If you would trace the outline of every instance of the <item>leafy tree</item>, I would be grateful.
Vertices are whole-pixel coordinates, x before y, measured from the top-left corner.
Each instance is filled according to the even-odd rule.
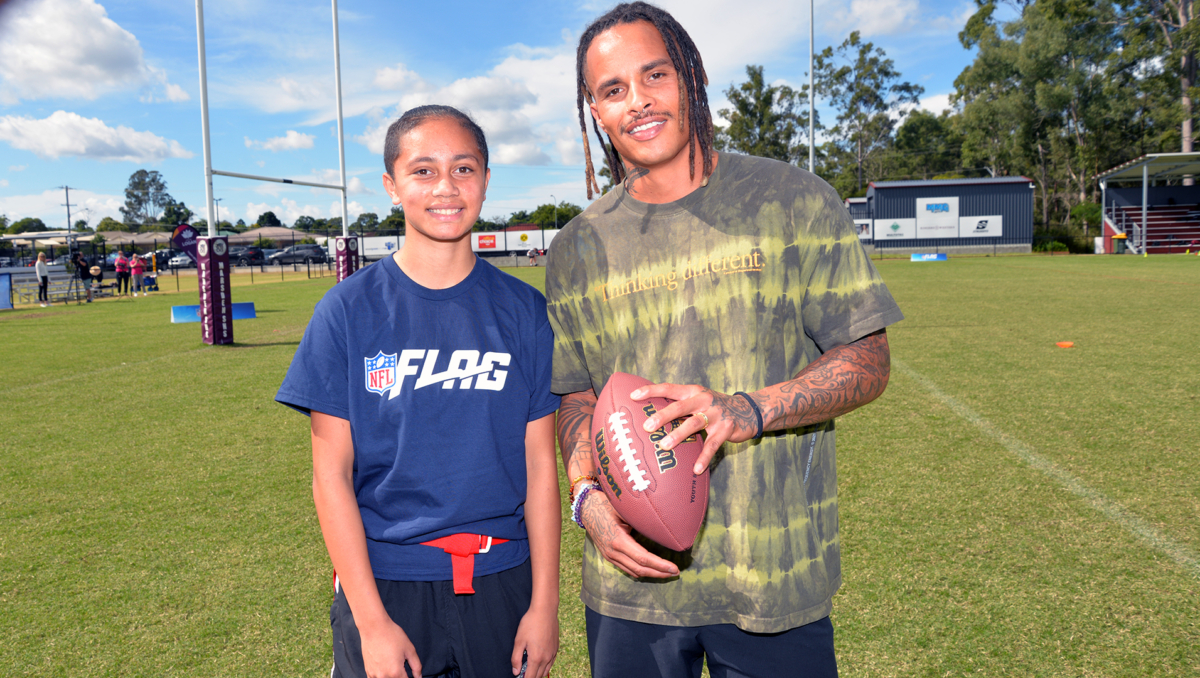
[[[398,206],[393,206],[389,214],[379,225],[380,230],[385,233],[394,232],[403,235],[406,231],[406,222],[403,210]]]
[[[252,245],[259,247],[263,249],[275,249],[275,241],[270,239],[263,238],[260,235]]]
[[[17,221],[8,226],[7,232],[13,235],[25,233],[42,232],[49,230],[44,223],[39,218],[33,217],[29,217]]]
[[[9,218],[5,215],[0,215],[0,232],[6,232],[9,225]]]
[[[295,229],[306,231],[310,231],[314,230],[316,220],[312,217],[303,215],[296,219],[293,225]]]
[[[553,228],[557,222],[558,227],[564,226],[572,219],[584,210],[580,207],[562,200],[556,207],[553,203],[549,203],[541,205],[529,215],[524,223],[532,222],[544,228]]]
[[[379,224],[378,214],[371,212],[365,212],[360,214],[352,224],[352,230],[357,229],[361,232],[370,231],[374,231]]]
[[[901,76],[883,50],[861,40],[859,32],[855,30],[837,49],[827,48],[816,57],[814,68],[817,91],[837,112],[837,124],[829,130],[833,140],[825,151],[835,162],[835,174],[845,174],[848,165],[855,170],[856,192],[863,192],[865,172],[869,180],[880,174],[880,168],[870,166],[889,146],[896,119],[903,119],[906,109],[917,104],[924,88],[901,80]],[[834,185],[845,192],[844,188],[835,180]]]
[[[126,225],[121,223],[110,217],[105,216],[96,227],[96,232],[109,231],[122,231],[126,230]]]
[[[963,136],[962,159],[965,166],[985,166],[994,175],[1026,175],[1036,184],[1037,222],[1041,229],[1062,229],[1069,223],[1073,206],[1098,199],[1095,174],[1146,152],[1165,150],[1179,122],[1165,107],[1160,53],[1138,45],[1148,39],[1129,18],[1128,11],[1108,0],[1082,3],[1071,0],[1037,0],[1023,6],[1019,17],[1003,24],[995,21],[995,3],[982,4],[959,37],[965,47],[978,49],[976,60],[957,78],[954,99],[963,109],[958,127]],[[1086,219],[1074,222],[1088,228]]]
[[[156,223],[164,208],[175,201],[167,192],[167,185],[159,172],[140,169],[131,175],[125,194],[125,204],[120,210],[126,223],[132,225],[151,224]]]
[[[511,214],[508,220],[508,225],[513,225],[531,222],[531,215],[529,212],[522,210],[518,210]]]
[[[734,108],[719,110],[719,115],[729,121],[729,127],[718,127],[716,133],[716,148],[794,163],[808,156],[807,144],[802,141],[801,129],[808,130],[808,113],[805,107],[808,101],[806,85],[798,92],[785,85],[774,86],[764,83],[763,66],[747,65],[748,80],[739,86],[731,86],[724,92]]]
[[[282,223],[272,211],[268,211],[261,214],[258,218],[256,224],[257,227],[278,227],[282,226]]]
[[[76,221],[73,227],[74,230],[79,231],[87,230],[91,230],[89,226],[87,221],[82,219]]]
[[[182,202],[171,200],[164,206],[161,222],[172,227],[189,223],[194,213]]]
[[[601,195],[605,194],[614,187],[613,179],[611,171],[605,164],[597,174],[605,179],[605,183],[601,188]]]
[[[307,236],[300,240],[296,241],[296,244],[318,244],[316,240],[311,236]]]
[[[939,116],[924,110],[918,109],[909,113],[896,132],[891,153],[892,159],[889,176],[894,179],[929,179],[935,176],[960,173],[962,137],[955,128],[954,115],[948,112]]]
[[[243,219],[239,219],[234,226],[240,232],[247,230],[247,225]]]

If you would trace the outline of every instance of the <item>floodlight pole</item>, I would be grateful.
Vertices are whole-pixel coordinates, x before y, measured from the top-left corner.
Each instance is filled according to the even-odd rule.
[[[206,211],[208,226],[208,235],[214,238],[217,234],[214,213],[212,170],[207,90],[206,57],[203,12],[203,0],[196,0],[196,8],[199,60],[200,93],[202,118],[202,134],[203,156],[205,176]]]
[[[346,188],[347,184],[344,148],[343,114],[342,99],[342,86],[340,72],[340,47],[337,0],[332,0],[333,28],[335,67],[335,74],[337,109],[337,119],[339,154],[341,193],[342,233],[343,237],[349,237],[348,220],[347,195]]]
[[[809,98],[810,102],[809,133],[809,169],[810,173],[815,173],[814,167],[815,163],[815,117],[814,59],[815,45],[814,38],[815,34],[814,25],[814,6],[815,0],[810,0],[810,58],[809,62],[810,80]]]

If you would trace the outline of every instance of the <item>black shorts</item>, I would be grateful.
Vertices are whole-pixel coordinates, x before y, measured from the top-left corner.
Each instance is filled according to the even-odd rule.
[[[455,595],[452,581],[429,582],[376,580],[382,602],[389,615],[404,631],[414,646],[420,659],[424,678],[513,678],[511,663],[518,625],[529,607],[532,593],[531,567],[527,559],[523,564],[499,573],[473,578],[474,595]],[[331,610],[334,663],[331,678],[366,678],[359,634],[344,593],[338,588]]]
[[[836,678],[837,671],[833,640],[833,627],[828,617],[806,625],[777,633],[750,633],[730,624],[684,627],[641,623],[600,615],[587,607],[586,612],[587,638],[593,678],[700,678],[705,657],[711,678]]]

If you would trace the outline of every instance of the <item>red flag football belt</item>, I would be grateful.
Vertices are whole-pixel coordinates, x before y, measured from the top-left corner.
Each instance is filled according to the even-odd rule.
[[[479,553],[487,553],[493,545],[505,543],[510,540],[475,534],[461,533],[443,537],[422,543],[424,545],[440,548],[451,556],[454,592],[458,594],[475,594],[472,584],[474,567],[474,554]]]

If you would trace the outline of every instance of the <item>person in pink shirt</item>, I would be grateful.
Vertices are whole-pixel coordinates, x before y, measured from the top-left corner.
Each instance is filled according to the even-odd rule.
[[[130,259],[130,266],[132,274],[133,288],[133,295],[135,298],[140,290],[142,296],[147,296],[143,284],[143,277],[146,265],[145,260],[136,254],[133,254]]]
[[[114,263],[117,277],[117,285],[116,294],[121,295],[129,294],[130,276],[130,264],[128,259],[123,251],[119,251]]]

